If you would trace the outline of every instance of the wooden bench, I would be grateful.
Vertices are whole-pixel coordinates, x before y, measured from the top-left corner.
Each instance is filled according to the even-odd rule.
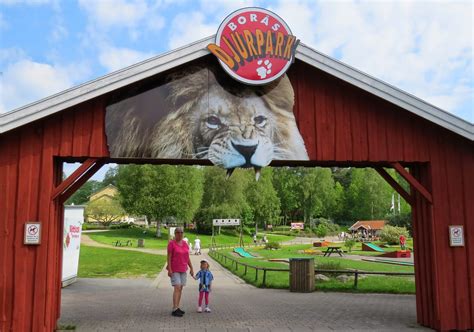
[[[337,253],[342,257],[343,257],[343,253],[341,249],[341,247],[333,246],[329,246],[327,250],[324,253],[324,257],[329,257],[333,252]]]
[[[118,247],[127,246],[131,246],[133,245],[132,240],[122,241],[124,240],[117,240],[113,242],[114,246]]]

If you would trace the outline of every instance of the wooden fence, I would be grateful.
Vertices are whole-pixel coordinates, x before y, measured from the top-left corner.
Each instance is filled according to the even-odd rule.
[[[236,259],[223,254],[220,250],[233,248],[235,246],[226,245],[222,246],[211,247],[209,250],[209,255],[220,263],[222,262],[226,265],[229,260],[231,263],[231,269],[238,271],[240,265],[244,268],[244,275],[246,275],[249,268],[255,270],[255,281],[258,281],[259,270],[263,274],[262,287],[265,288],[266,284],[267,272],[290,272],[290,268],[272,268],[257,266],[241,262]],[[354,289],[357,289],[358,283],[359,275],[375,275],[398,276],[414,276],[414,272],[395,272],[373,271],[347,270],[337,270],[315,269],[315,274],[329,273],[334,274],[354,274]]]

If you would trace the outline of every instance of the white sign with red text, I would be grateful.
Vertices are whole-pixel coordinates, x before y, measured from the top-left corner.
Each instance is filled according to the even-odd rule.
[[[302,222],[292,222],[291,225],[291,230],[303,230],[304,228],[304,223]]]
[[[74,282],[78,272],[82,226],[84,222],[84,207],[71,205],[72,206],[65,206],[64,217],[63,246],[63,251],[62,278],[63,286]]]
[[[216,34],[215,42],[208,45],[208,50],[216,56],[225,71],[233,78],[243,83],[253,85],[262,85],[270,83],[282,76],[294,61],[296,49],[300,41],[292,33],[285,21],[276,14],[266,9],[255,7],[248,7],[236,11],[227,16],[221,24]]]

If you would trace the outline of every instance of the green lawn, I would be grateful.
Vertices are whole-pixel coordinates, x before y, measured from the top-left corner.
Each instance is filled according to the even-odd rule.
[[[145,248],[162,249],[166,249],[168,242],[168,229],[162,229],[162,238],[159,239],[155,237],[156,232],[155,228],[147,229],[132,228],[128,229],[121,229],[111,230],[107,232],[93,233],[86,234],[97,242],[110,245],[117,240],[133,240],[134,246],[135,248],[137,245],[137,240],[141,238],[145,239]],[[239,237],[234,234],[228,233],[226,234],[216,235],[216,243],[219,245],[237,245],[239,241]],[[195,238],[198,236],[201,240],[201,246],[204,248],[209,247],[211,243],[211,235],[197,235],[196,233],[187,230],[184,235],[193,243]],[[268,234],[267,237],[269,241],[275,241],[279,242],[291,240],[294,237],[290,236]],[[244,235],[244,242],[249,243],[253,242],[252,238],[248,235]]]
[[[166,262],[166,256],[156,255],[132,251],[120,250],[104,248],[99,248],[82,245],[80,252],[79,270],[78,277],[97,278],[120,278],[141,277],[154,278],[162,269]]]
[[[350,260],[343,258],[315,256],[298,253],[297,251],[312,247],[310,245],[294,245],[282,247],[280,250],[267,250],[260,248],[255,248],[249,249],[249,252],[259,256],[259,258],[242,258],[232,254],[231,250],[220,251],[228,257],[232,257],[240,262],[260,267],[287,268],[289,267],[287,263],[269,262],[268,258],[283,258],[314,257],[316,266],[325,269],[329,266],[336,264],[336,269],[355,269],[365,271],[396,272],[414,272],[414,267]],[[368,276],[359,280],[358,289],[353,289],[353,281],[343,283],[333,278],[329,281],[316,283],[316,289],[322,291],[360,292],[413,294],[415,290],[414,277],[382,276]],[[247,274],[244,274],[244,269],[241,265],[236,271],[235,266],[228,259],[226,264],[223,260],[220,263],[247,282],[262,288],[263,276],[263,272],[260,270],[257,280],[255,269],[247,268]],[[266,287],[271,288],[289,288],[289,276],[288,272],[278,272],[268,271],[266,278]]]

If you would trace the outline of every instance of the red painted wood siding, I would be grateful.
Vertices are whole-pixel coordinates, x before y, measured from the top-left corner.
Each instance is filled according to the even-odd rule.
[[[391,161],[411,163],[413,175],[433,193],[433,205],[429,204],[415,192],[414,221],[418,321],[424,325],[439,329],[465,329],[474,327],[474,245],[470,239],[474,238],[474,150],[471,142],[395,106],[302,63],[296,62],[288,72],[295,90],[295,114],[310,157],[314,164],[328,162],[354,162],[377,163]],[[50,200],[51,192],[61,176],[53,157],[108,157],[104,127],[104,107],[99,99],[81,105],[7,133],[0,137],[0,331],[52,331],[60,314],[62,234],[62,206]],[[40,220],[43,224],[43,243],[39,246],[25,246],[22,239],[24,223],[30,220]],[[467,246],[460,248],[449,248],[448,229],[449,224],[464,225]]]
[[[99,157],[108,156],[104,130],[104,114],[102,104],[90,101],[79,108],[69,110],[2,135],[0,141],[0,331],[52,331],[59,316],[61,281],[62,227],[62,207],[50,199],[54,182],[55,156],[88,156]],[[42,244],[38,246],[23,246],[23,229],[25,221],[42,220]]]

